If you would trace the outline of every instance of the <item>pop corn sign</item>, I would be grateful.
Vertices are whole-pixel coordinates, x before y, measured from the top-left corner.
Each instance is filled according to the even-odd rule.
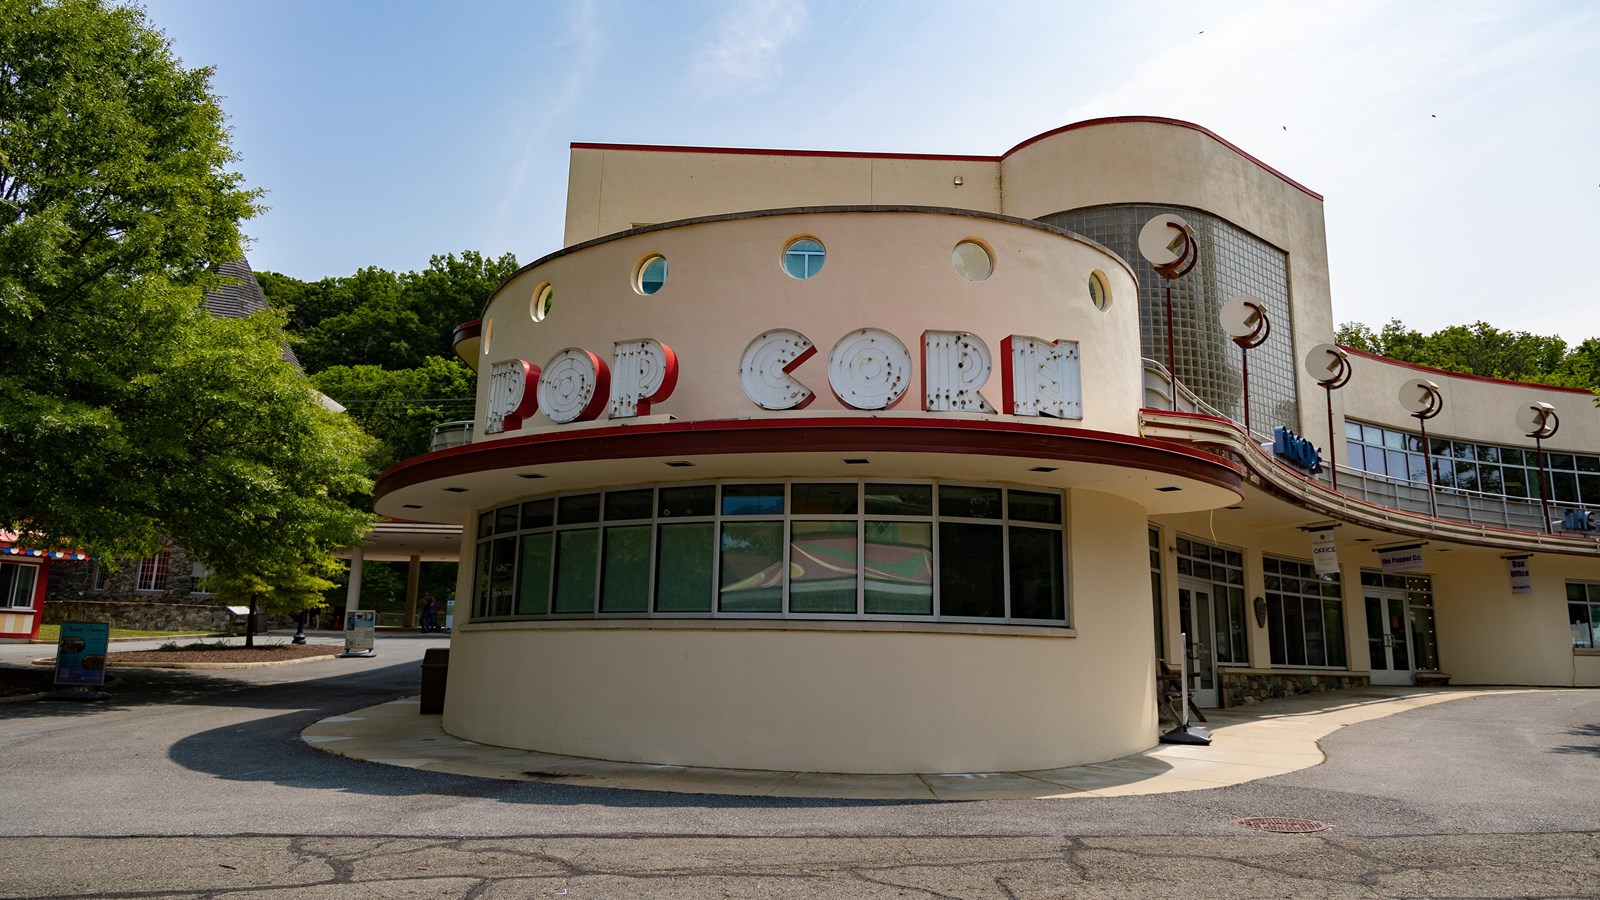
[[[553,355],[543,368],[520,359],[504,360],[491,365],[485,433],[517,430],[538,410],[556,424],[598,419],[603,412],[618,419],[648,414],[652,404],[667,400],[678,383],[678,360],[672,349],[658,340],[646,338],[615,342],[610,364],[583,348],[567,348]],[[1078,343],[1014,335],[1001,341],[1001,412],[1011,415],[1079,419],[1083,416]],[[895,408],[910,391],[914,374],[911,353],[897,337],[883,329],[861,328],[837,340],[828,356],[828,386],[844,406],[869,411]],[[992,374],[993,357],[987,344],[974,333],[955,331],[927,331],[923,333],[919,389],[921,409],[932,412],[997,412],[982,392]],[[805,334],[789,329],[774,329],[758,336],[744,349],[738,374],[743,391],[753,404],[767,410],[802,410],[816,398],[812,389],[794,377],[793,371],[816,353],[816,346]]]

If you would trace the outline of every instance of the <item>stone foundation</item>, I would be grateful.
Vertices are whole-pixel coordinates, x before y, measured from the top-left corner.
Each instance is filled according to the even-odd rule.
[[[107,622],[113,627],[157,631],[197,631],[220,632],[229,630],[231,618],[225,606],[157,602],[149,600],[131,599],[127,600],[46,600],[42,618],[45,624],[58,624],[64,621]],[[293,627],[293,621],[283,617],[269,617],[268,628]]]
[[[1232,707],[1256,703],[1265,700],[1290,697],[1305,694],[1364,687],[1369,684],[1369,676],[1339,673],[1232,672],[1219,668],[1218,679],[1223,707]]]

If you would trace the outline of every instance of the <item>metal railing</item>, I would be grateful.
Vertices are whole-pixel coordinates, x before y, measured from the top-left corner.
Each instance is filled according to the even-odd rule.
[[[473,420],[462,420],[442,423],[432,428],[430,438],[430,452],[461,446],[472,443],[474,424]]]
[[[1460,488],[1435,486],[1434,494],[1438,517],[1457,521],[1534,532],[1547,531],[1539,500]],[[1430,515],[1428,483],[1396,478],[1338,465],[1339,492],[1389,508]],[[1165,367],[1155,360],[1145,359],[1143,369],[1144,404],[1149,409],[1172,409],[1169,375]],[[1177,383],[1177,411],[1231,419],[1208,405],[1183,384]],[[1314,480],[1328,484],[1327,474]]]

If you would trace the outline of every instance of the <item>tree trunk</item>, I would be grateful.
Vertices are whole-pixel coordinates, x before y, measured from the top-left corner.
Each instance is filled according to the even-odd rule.
[[[246,637],[245,648],[254,648],[254,641],[256,617],[256,601],[252,595],[247,618]]]

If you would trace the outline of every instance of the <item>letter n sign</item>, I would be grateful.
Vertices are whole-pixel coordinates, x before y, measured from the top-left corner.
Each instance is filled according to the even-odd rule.
[[[491,368],[488,400],[485,418],[485,433],[498,433],[520,429],[524,420],[538,410],[537,387],[541,368],[519,359],[495,362]]]
[[[1020,416],[1044,416],[1075,419],[1082,419],[1082,392],[1078,343],[1074,341],[1048,341],[1041,338],[1013,335],[1002,341],[1003,388],[1002,386],[1003,413]]]

